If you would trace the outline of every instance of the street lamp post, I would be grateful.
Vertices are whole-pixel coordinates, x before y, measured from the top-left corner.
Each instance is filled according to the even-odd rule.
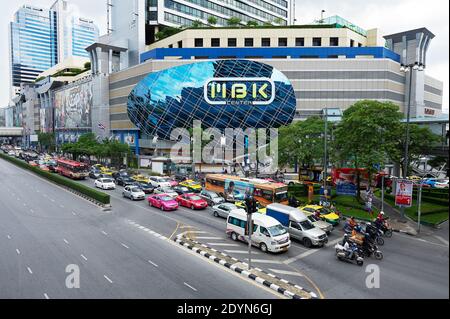
[[[426,174],[426,170],[428,158],[425,157],[420,159],[422,163],[423,162],[424,162],[425,168],[420,180],[419,190],[418,197],[418,228],[417,232],[420,233],[421,225],[420,223],[421,219],[421,205],[422,189],[422,185]]]
[[[225,155],[226,138],[224,135],[222,136],[221,137],[220,142],[222,149],[222,173],[224,173],[224,169]]]
[[[327,169],[328,165],[327,160],[327,140],[328,120],[328,108],[323,109],[325,113],[324,134],[324,172],[323,176],[324,186],[324,192],[325,202],[327,199]]]
[[[400,71],[405,73],[410,72],[409,91],[408,97],[407,114],[406,125],[405,144],[405,148],[403,168],[403,178],[406,179],[408,175],[407,174],[409,158],[409,143],[410,135],[409,137],[410,132],[409,128],[410,122],[411,95],[412,88],[413,70],[419,71],[423,71],[425,67],[423,63],[415,62],[408,65],[401,64]],[[400,207],[402,221],[406,220],[405,219],[404,214],[404,206]]]

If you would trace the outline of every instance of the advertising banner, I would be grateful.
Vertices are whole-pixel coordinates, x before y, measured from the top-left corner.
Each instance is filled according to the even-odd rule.
[[[409,180],[397,180],[396,184],[395,199],[395,205],[398,206],[410,207],[412,206],[413,186],[413,182]]]
[[[350,195],[355,196],[357,192],[357,175],[355,169],[347,168],[342,168],[340,169],[334,169],[332,173],[333,181],[336,186],[336,193],[339,195]],[[362,181],[362,175],[361,177],[361,183]]]
[[[66,129],[71,128],[91,128],[91,110],[93,102],[92,87],[92,82],[88,82],[67,89],[55,92],[54,104],[55,108],[55,124],[57,129],[64,128]]]
[[[227,199],[236,200],[243,200],[245,199],[245,195],[248,193],[253,195],[254,190],[254,186],[251,184],[246,182],[240,181],[230,180],[226,179],[225,182],[224,192]]]

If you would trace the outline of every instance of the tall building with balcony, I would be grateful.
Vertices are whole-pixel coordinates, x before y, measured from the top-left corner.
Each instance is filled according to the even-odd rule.
[[[87,52],[83,49],[97,40],[99,31],[93,21],[76,16],[76,9],[64,0],[58,0],[48,9],[26,5],[22,6],[14,15],[13,21],[9,24],[11,97],[16,96],[20,91],[20,83],[33,83],[40,73],[72,56],[83,57],[88,57]]]
[[[106,44],[127,49],[128,61],[124,67],[128,67],[139,64],[139,54],[146,51],[145,47],[160,39],[160,34],[171,28],[188,27],[198,24],[203,25],[228,26],[230,18],[236,18],[237,23],[243,26],[249,23],[259,25],[270,24],[278,26],[285,26],[291,24],[292,14],[292,0],[251,0],[247,1],[233,0],[140,0],[133,1],[124,0],[108,0],[108,24],[109,33],[101,38],[100,42]]]

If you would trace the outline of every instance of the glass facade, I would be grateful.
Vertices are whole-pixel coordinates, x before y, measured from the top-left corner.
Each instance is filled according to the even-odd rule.
[[[188,128],[192,126],[194,120],[201,120],[204,127],[214,127],[219,129],[232,128],[270,128],[289,124],[293,119],[296,108],[296,100],[293,88],[288,79],[281,72],[266,64],[247,60],[217,60],[190,64],[174,67],[150,74],[137,84],[128,97],[128,116],[135,126],[140,129],[141,133],[151,136],[156,135],[164,139],[169,139],[171,131],[175,128]]]
[[[21,83],[32,83],[40,73],[52,67],[66,58],[72,56],[89,57],[84,48],[95,42],[98,37],[98,28],[90,21],[80,18],[72,16],[67,17],[61,12],[54,10],[45,9],[29,6],[24,6],[15,13],[13,22],[10,23],[11,86],[15,87],[19,87]],[[63,25],[63,32],[58,32],[59,25]],[[58,19],[64,20],[63,24],[58,24]],[[59,49],[64,52],[58,52]]]
[[[56,64],[57,60],[57,39],[54,26],[56,25],[56,15],[52,11],[26,6],[17,11],[14,17],[14,21],[10,23],[11,76],[12,86],[20,86],[20,83],[30,83],[34,81],[37,75]]]
[[[202,20],[206,22],[209,17],[213,17],[217,19],[217,25],[226,26],[228,18],[233,17],[240,19],[242,24],[246,24],[249,21],[254,21],[260,24],[267,22],[283,25],[287,25],[288,21],[289,11],[288,2],[283,0],[279,1],[252,0],[250,1],[228,0],[218,0],[214,2],[207,0],[186,0],[182,3],[175,0],[164,0],[164,8],[191,16],[188,18],[179,16],[173,12],[165,12],[165,21],[186,26],[190,26],[194,20]]]
[[[97,28],[92,22],[81,19],[80,18],[72,17],[72,49],[71,56],[89,57],[88,52],[84,49],[96,41],[98,37],[99,32]]]

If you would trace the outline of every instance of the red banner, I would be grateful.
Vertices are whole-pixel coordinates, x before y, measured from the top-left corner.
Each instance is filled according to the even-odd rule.
[[[396,184],[395,193],[395,205],[398,206],[412,207],[413,187],[413,182],[408,180],[397,180]]]

